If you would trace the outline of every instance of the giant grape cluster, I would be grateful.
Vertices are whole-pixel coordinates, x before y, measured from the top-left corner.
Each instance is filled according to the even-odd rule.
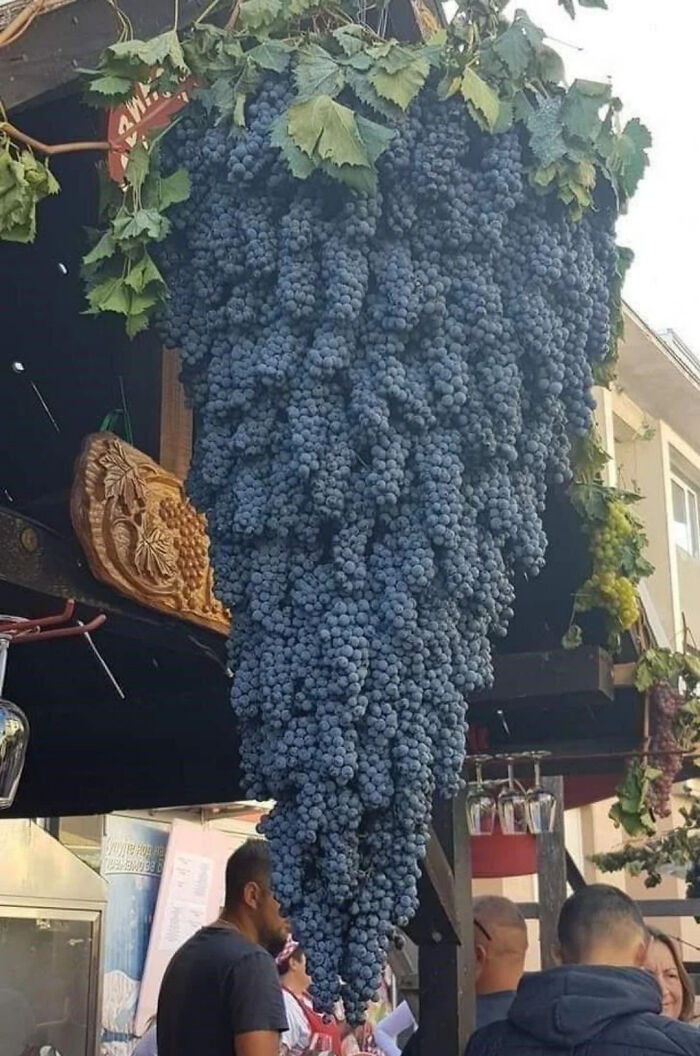
[[[189,494],[208,519],[217,594],[232,611],[233,704],[240,722],[242,763],[249,796],[277,801],[265,827],[275,858],[275,888],[309,956],[317,1002],[326,1007],[341,993],[350,1019],[358,1019],[376,988],[392,925],[405,923],[416,910],[419,861],[425,850],[433,795],[456,792],[465,753],[466,699],[492,679],[491,638],[504,635],[514,607],[514,574],[535,575],[544,563],[546,541],[541,520],[548,485],[569,479],[569,438],[590,426],[592,366],[606,354],[610,324],[608,292],[615,263],[612,205],[600,195],[596,210],[579,222],[572,222],[560,202],[536,194],[528,184],[524,144],[516,129],[494,137],[481,132],[458,101],[440,102],[432,86],[422,90],[379,163],[379,190],[366,198],[320,174],[296,181],[268,137],[269,126],[291,101],[286,80],[272,76],[248,109],[248,131],[237,139],[193,106],[165,140],[165,163],[189,169],[193,195],[179,210],[160,262],[172,292],[162,325],[167,342],[182,349],[185,382],[198,420]]]

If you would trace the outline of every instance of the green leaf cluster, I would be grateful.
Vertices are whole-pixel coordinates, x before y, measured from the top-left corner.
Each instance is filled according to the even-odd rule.
[[[280,150],[296,179],[308,179],[316,174],[342,182],[362,193],[373,193],[377,183],[377,163],[414,100],[434,72],[441,98],[460,98],[474,122],[495,136],[519,124],[530,146],[530,182],[541,194],[556,194],[577,218],[594,205],[597,181],[607,178],[623,209],[645,170],[650,137],[638,120],[618,128],[619,103],[608,85],[580,80],[566,86],[564,63],[523,9],[510,20],[505,17],[506,0],[463,0],[453,23],[427,40],[411,44],[378,36],[373,28],[352,18],[357,14],[335,0],[241,0],[236,23],[227,30],[200,20],[180,35],[173,29],[150,40],[123,40],[106,49],[89,78],[88,100],[109,107],[128,98],[136,83],[148,82],[153,91],[170,92],[192,78],[199,103],[235,135],[246,127],[246,107],[266,77],[288,71],[297,94],[270,132],[271,143]],[[109,217],[109,229],[86,260],[91,311],[116,310],[128,317],[131,332],[145,326],[150,310],[165,295],[144,256],[149,243],[164,238],[169,228],[164,205],[153,189],[157,182],[147,165],[142,179],[143,196],[129,177],[124,198]],[[581,6],[604,6],[601,0],[579,0]],[[575,13],[574,0],[564,0],[568,11]]]
[[[86,71],[90,77],[86,92],[86,101],[98,107],[110,107],[129,99],[136,84],[147,83],[156,76],[161,91],[174,90],[190,72],[178,34],[174,29],[147,40],[124,40],[110,46],[102,53],[96,70]]]
[[[609,816],[617,827],[622,827],[629,836],[635,837],[655,834],[654,820],[647,803],[647,799],[651,783],[661,776],[661,771],[644,763],[640,760],[634,760],[628,765],[623,779],[616,789],[617,799],[609,811]]]
[[[29,149],[18,151],[6,137],[0,137],[0,240],[24,243],[32,243],[36,235],[36,204],[48,196],[57,194],[61,188],[46,164],[38,160]]]
[[[107,187],[103,211],[107,226],[83,259],[83,273],[86,283],[88,314],[114,312],[124,316],[127,333],[132,336],[147,328],[150,314],[167,296],[166,284],[148,249],[150,244],[162,241],[170,231],[170,222],[165,214],[171,206],[183,201],[190,195],[189,175],[182,169],[164,178],[159,171],[157,146],[138,145],[132,150],[126,170],[124,188]]]
[[[659,837],[639,843],[630,843],[618,851],[592,856],[591,861],[604,872],[614,872],[624,868],[634,876],[645,875],[644,885],[650,889],[661,883],[664,868],[669,866],[682,867],[692,865],[700,859],[700,804],[694,803],[689,807],[683,807],[680,812],[683,819],[683,824]]]

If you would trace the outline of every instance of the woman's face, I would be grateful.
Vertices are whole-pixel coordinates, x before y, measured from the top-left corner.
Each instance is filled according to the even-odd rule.
[[[681,983],[673,956],[665,943],[653,939],[649,946],[646,961],[646,968],[653,973],[661,989],[662,999],[662,1013],[671,1018],[676,1019],[680,1018],[683,1001],[683,992]]]
[[[290,960],[290,972],[293,972],[299,984],[305,991],[309,989],[312,981],[307,972],[307,966],[306,955],[303,953],[298,961]]]

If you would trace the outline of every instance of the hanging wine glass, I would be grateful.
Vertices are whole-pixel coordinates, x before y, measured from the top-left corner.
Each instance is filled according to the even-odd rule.
[[[493,795],[485,786],[483,780],[483,764],[492,758],[488,755],[476,755],[471,757],[476,769],[476,782],[475,786],[470,785],[466,799],[466,810],[468,831],[471,836],[487,836],[493,834],[496,816],[496,801]]]
[[[29,722],[20,707],[0,696],[0,810],[8,809],[13,803],[23,768],[29,736]],[[8,637],[0,634],[0,695],[3,688],[6,668],[9,643]]]
[[[514,774],[514,755],[500,757],[505,759],[508,770],[508,784],[498,795],[498,811],[501,829],[505,835],[526,835],[528,831],[528,810],[526,793],[516,785]]]
[[[534,785],[527,793],[527,805],[530,828],[533,834],[541,834],[553,831],[556,818],[557,802],[553,793],[542,787],[541,774],[541,762],[551,753],[544,751],[536,751],[528,753],[534,764]]]

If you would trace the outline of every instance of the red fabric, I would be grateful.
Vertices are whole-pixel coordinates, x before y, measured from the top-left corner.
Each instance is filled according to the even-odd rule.
[[[313,1038],[314,1035],[327,1036],[331,1039],[333,1056],[342,1056],[342,1041],[339,1026],[332,1016],[325,1016],[314,1011],[310,998],[305,995],[306,1000],[301,999],[285,987],[284,989],[293,997],[305,1015]]]

